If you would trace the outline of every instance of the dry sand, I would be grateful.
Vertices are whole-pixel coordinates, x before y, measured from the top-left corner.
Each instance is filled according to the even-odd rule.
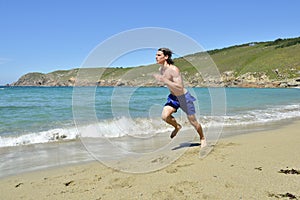
[[[300,199],[300,177],[298,173],[300,169],[300,122],[298,121],[278,129],[247,134],[221,139],[210,154],[203,159],[199,159],[199,146],[189,147],[185,153],[177,160],[161,170],[149,173],[135,174],[120,172],[107,167],[98,162],[51,169],[2,178],[0,182],[0,199],[7,200],[22,199],[26,200],[45,199],[53,200],[66,199],[84,199],[93,200],[106,199],[110,200],[115,199],[212,199],[286,199],[295,198]]]

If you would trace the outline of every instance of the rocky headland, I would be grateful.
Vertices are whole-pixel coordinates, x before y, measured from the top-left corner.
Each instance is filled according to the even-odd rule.
[[[28,73],[23,76],[15,83],[11,84],[11,86],[128,86],[139,87],[139,86],[152,87],[163,86],[155,80],[152,76],[153,73],[142,74],[136,74],[136,78],[129,79],[125,76],[113,77],[113,73],[111,76],[101,77],[96,81],[92,81],[87,78],[78,80],[76,74],[80,69],[74,69],[68,71],[56,72],[56,75],[51,74],[33,73]],[[186,86],[191,87],[243,87],[266,88],[274,88],[278,87],[282,88],[293,87],[300,87],[300,76],[295,78],[287,78],[279,80],[277,79],[273,80],[264,73],[262,72],[250,72],[240,75],[233,71],[226,71],[221,73],[219,77],[212,77],[208,76],[204,79],[199,72],[191,75],[183,71],[182,75]],[[297,74],[299,74],[298,70]]]

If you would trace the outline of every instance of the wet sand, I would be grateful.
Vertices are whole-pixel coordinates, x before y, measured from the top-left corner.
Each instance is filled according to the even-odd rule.
[[[96,200],[103,199],[218,199],[277,199],[300,198],[300,144],[300,120],[277,129],[245,134],[220,139],[217,144],[207,156],[201,159],[199,157],[199,147],[196,142],[184,147],[185,151],[177,160],[159,170],[142,173],[126,173],[106,166],[99,162],[92,162],[88,163],[36,171],[7,177],[0,179],[0,199],[22,199],[26,200],[33,199],[92,199]],[[156,163],[164,164],[168,155],[151,158],[148,162],[139,162],[141,166]],[[126,164],[130,167],[130,158]],[[181,137],[179,133],[176,137]]]

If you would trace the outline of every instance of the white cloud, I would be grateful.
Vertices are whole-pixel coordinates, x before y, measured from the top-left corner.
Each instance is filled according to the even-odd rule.
[[[2,65],[11,61],[10,59],[6,58],[1,58],[0,56],[0,65]]]

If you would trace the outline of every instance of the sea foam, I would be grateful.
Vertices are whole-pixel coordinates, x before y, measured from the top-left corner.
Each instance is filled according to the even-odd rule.
[[[174,129],[159,118],[131,118],[121,117],[117,119],[110,119],[102,120],[97,123],[93,123],[77,126],[73,126],[66,128],[54,128],[46,131],[27,133],[15,136],[0,136],[0,147],[14,146],[53,142],[74,140],[82,137],[97,138],[117,138],[127,136],[131,136],[145,138],[149,138],[160,133],[168,133]],[[260,109],[243,112],[237,112],[231,115],[219,116],[208,116],[210,115],[202,116],[203,115],[197,116],[198,120],[204,129],[208,128],[209,126],[228,127],[234,127],[252,125],[266,125],[273,122],[278,122],[282,120],[296,119],[300,118],[300,104],[293,104],[295,105],[276,106],[272,106],[265,109]],[[178,122],[182,124],[184,128],[192,128],[185,116],[181,117],[176,116]]]

